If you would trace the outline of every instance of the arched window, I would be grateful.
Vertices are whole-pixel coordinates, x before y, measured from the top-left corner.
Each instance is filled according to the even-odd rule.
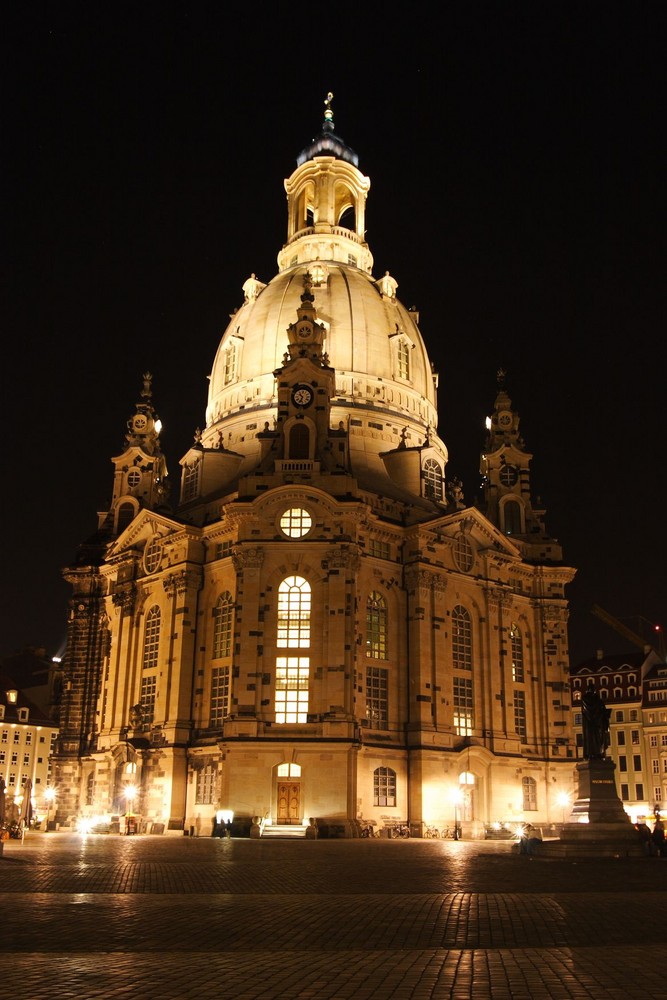
[[[311,589],[309,584],[302,576],[291,576],[280,582],[278,597],[278,618],[277,641],[278,647],[302,648],[310,646],[311,598]]]
[[[225,592],[219,598],[213,612],[214,620],[213,651],[213,658],[227,657],[231,655],[233,611],[234,607],[230,592]]]
[[[469,612],[463,607],[459,605],[452,610],[452,655],[454,669],[472,671],[472,624]]]
[[[502,507],[503,521],[503,530],[506,535],[515,535],[521,533],[521,508],[519,503],[515,500],[507,500]]]
[[[292,460],[308,460],[310,456],[310,435],[308,427],[302,420],[293,425],[289,433],[289,453],[288,458]]]
[[[387,659],[387,610],[385,598],[377,591],[373,591],[368,597],[366,607],[366,653],[367,657],[378,659]]]
[[[523,811],[537,811],[537,788],[535,779],[531,777],[523,777],[522,782],[523,804]]]
[[[443,491],[443,480],[442,469],[438,462],[433,459],[427,459],[424,464],[423,470],[424,486],[424,494],[427,498],[438,501],[442,501]]]
[[[155,669],[158,664],[158,657],[161,622],[161,612],[159,606],[152,606],[147,613],[144,636],[143,660],[142,665],[144,670]]]
[[[512,678],[515,683],[524,683],[524,666],[523,645],[521,632],[517,625],[513,623],[510,628],[512,665]]]
[[[304,577],[294,575],[284,579],[278,588],[277,646],[294,650],[308,650],[310,646],[311,616],[311,587]],[[309,656],[301,655],[278,656],[276,660],[275,703],[275,721],[279,724],[307,723],[309,699]]]
[[[394,770],[386,767],[381,767],[374,770],[374,806],[390,806],[394,807],[396,804],[396,774]]]

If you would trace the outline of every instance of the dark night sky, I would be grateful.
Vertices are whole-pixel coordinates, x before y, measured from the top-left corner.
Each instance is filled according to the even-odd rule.
[[[297,154],[320,129],[326,92],[333,91],[336,132],[359,153],[361,170],[371,178],[366,230],[378,277],[389,269],[404,304],[418,306],[422,333],[439,376],[440,434],[451,452],[448,473],[461,476],[469,503],[477,496],[485,416],[492,409],[498,368],[503,365],[532,463],[533,488],[547,506],[547,525],[579,574],[569,590],[572,659],[634,648],[590,613],[594,603],[646,636],[649,622],[667,623],[664,435],[666,226],[666,5],[662,2],[478,2],[404,5],[408,14],[331,5],[245,6],[195,2],[39,3],[21,0],[4,9],[1,68],[4,337],[2,384],[4,462],[1,657],[31,644],[56,654],[64,639],[68,589],[60,574],[108,505],[112,483],[111,455],[119,454],[145,371],[151,370],[171,476],[204,418],[209,372],[230,313],[242,303],[241,285],[252,272],[270,281],[287,225],[283,179],[293,171]]]

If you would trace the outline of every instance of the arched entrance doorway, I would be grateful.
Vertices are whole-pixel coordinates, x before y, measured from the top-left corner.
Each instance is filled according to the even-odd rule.
[[[276,782],[276,824],[281,825],[300,825],[302,821],[301,772],[301,767],[297,764],[284,762],[277,767]]]

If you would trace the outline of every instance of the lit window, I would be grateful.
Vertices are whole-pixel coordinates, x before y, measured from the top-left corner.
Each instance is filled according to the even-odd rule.
[[[275,720],[277,724],[303,723],[307,722],[309,694],[309,657],[278,657],[276,663],[275,706]]]
[[[302,537],[308,533],[312,526],[312,519],[310,514],[305,510],[301,508],[290,508],[284,512],[280,520],[280,527],[284,534],[288,536],[297,538]]]
[[[278,599],[277,642],[277,647],[301,648],[310,646],[311,608],[311,587],[303,577],[297,576],[290,576],[280,583]]]
[[[144,553],[144,566],[146,573],[152,573],[158,571],[162,558],[162,543],[160,539],[154,538],[146,547]]]

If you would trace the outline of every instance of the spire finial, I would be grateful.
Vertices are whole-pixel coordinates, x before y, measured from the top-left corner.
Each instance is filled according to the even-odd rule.
[[[327,96],[324,102],[325,108],[323,129],[330,131],[334,131],[333,111],[331,105],[334,96],[332,92],[328,92]]]
[[[500,387],[504,386],[506,376],[506,372],[501,366],[497,372],[497,382]]]
[[[144,399],[150,400],[152,393],[152,375],[149,371],[143,375],[143,387],[141,393],[141,397]]]

